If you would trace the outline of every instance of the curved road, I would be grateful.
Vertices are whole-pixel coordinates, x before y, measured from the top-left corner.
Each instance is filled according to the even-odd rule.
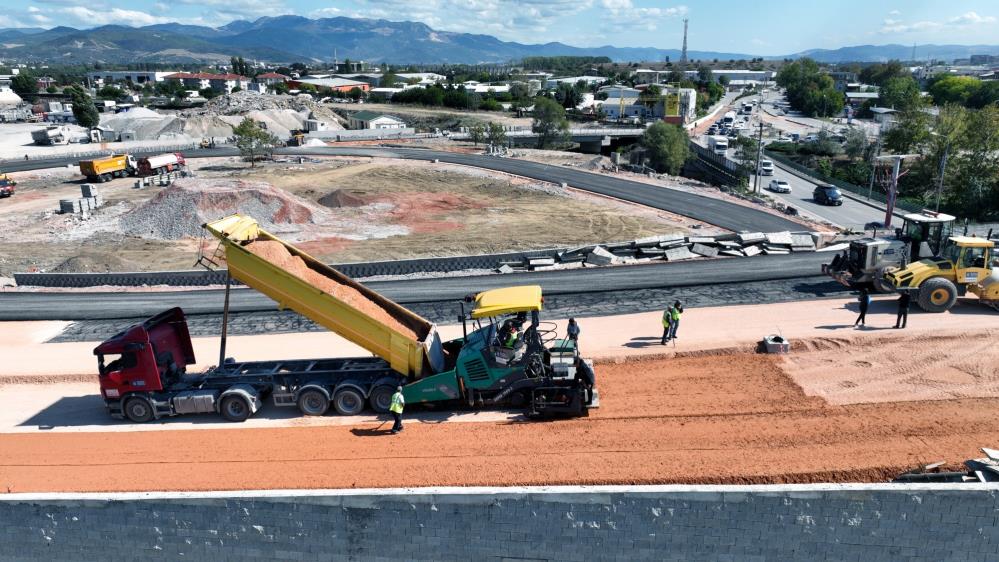
[[[488,289],[521,284],[540,284],[546,294],[552,295],[610,291],[669,288],[713,284],[759,282],[817,276],[821,262],[829,257],[818,252],[788,255],[666,263],[483,276],[453,277],[370,282],[365,285],[400,303],[422,303],[458,300],[468,294]],[[189,314],[221,313],[223,303],[223,289],[156,292],[16,292],[0,293],[0,321],[49,320],[91,320],[148,316],[174,306],[180,306]],[[230,306],[232,312],[274,311],[276,303],[250,288],[239,288],[232,291]]]
[[[515,159],[413,148],[327,147],[290,147],[276,150],[276,154],[308,156],[350,156],[385,157],[444,162],[484,168],[553,183],[565,182],[572,187],[679,214],[733,231],[749,230],[766,232],[799,231],[805,228],[799,223],[746,206],[712,198],[629,180],[562,167]],[[5,171],[18,171],[63,166],[77,162],[73,157],[47,160],[11,161],[4,163]],[[186,157],[236,156],[239,152],[234,148],[217,148],[208,150],[196,150],[185,153]]]

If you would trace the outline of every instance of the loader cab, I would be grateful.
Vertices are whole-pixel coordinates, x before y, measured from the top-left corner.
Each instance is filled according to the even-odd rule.
[[[961,236],[950,237],[942,255],[953,265],[955,272],[955,281],[959,284],[966,284],[977,283],[990,275],[991,271],[991,266],[994,261],[994,243],[982,238]]]
[[[909,245],[909,255],[911,261],[940,255],[948,239],[952,236],[955,217],[950,215],[925,210],[919,213],[912,213],[904,216],[904,222],[898,237]]]

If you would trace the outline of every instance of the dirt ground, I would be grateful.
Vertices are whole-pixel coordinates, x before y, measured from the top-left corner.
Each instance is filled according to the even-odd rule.
[[[290,225],[301,247],[320,259],[337,262],[471,254],[545,248],[596,242],[628,240],[651,235],[686,231],[686,220],[653,210],[498,173],[445,164],[378,159],[324,158],[300,164],[292,160],[264,164],[252,169],[230,157],[192,161],[191,166],[197,177],[183,182],[189,186],[200,181],[263,182],[285,191],[291,203],[320,209],[327,226]],[[60,199],[79,198],[81,180],[73,168],[15,174],[20,184],[17,196],[0,204],[0,231],[18,234],[0,246],[0,277],[19,271],[136,271],[190,269],[198,255],[199,237],[166,238],[142,232],[125,229],[119,223],[138,211],[157,216],[146,207],[163,188],[133,189],[134,179],[126,178],[98,185],[106,204],[89,221],[55,213]],[[197,216],[211,221],[216,213],[249,212],[240,201],[228,209],[216,203]],[[176,209],[172,207],[161,220],[168,224]],[[350,224],[358,225],[358,232],[351,232]]]
[[[508,412],[407,409],[407,430],[395,437],[387,434],[391,421],[373,416],[304,418],[292,410],[268,406],[245,424],[234,426],[206,414],[139,426],[111,420],[104,413],[93,376],[73,376],[72,365],[93,365],[92,343],[41,344],[65,325],[53,322],[0,326],[0,333],[23,351],[3,373],[19,365],[40,367],[23,356],[53,356],[49,373],[30,371],[0,382],[0,491],[208,490],[278,488],[581,484],[879,482],[919,465],[942,460],[954,466],[994,444],[999,422],[994,413],[999,403],[996,313],[968,302],[949,314],[913,313],[908,330],[892,330],[891,300],[875,300],[867,329],[852,329],[852,301],[840,299],[780,304],[687,309],[677,347],[658,345],[658,312],[581,320],[583,352],[594,359],[602,405],[586,418],[530,423]],[[357,353],[328,333],[232,336],[229,350],[244,360]],[[751,342],[777,329],[793,342],[792,354],[784,356],[753,354]],[[211,361],[217,340],[197,338],[194,345],[204,361]],[[455,326],[444,326],[445,337],[455,336]],[[130,478],[106,478],[127,472]]]
[[[955,463],[974,456],[978,447],[991,444],[999,428],[994,412],[999,399],[967,399],[837,406],[807,395],[782,369],[779,357],[750,354],[722,354],[598,365],[603,405],[587,418],[544,422],[410,423],[400,436],[388,435],[389,421],[349,426],[268,429],[94,433],[11,434],[0,435],[0,492],[184,490],[586,484],[739,483],[883,481],[915,465],[943,459]],[[128,474],[128,478],[108,478],[109,474]]]

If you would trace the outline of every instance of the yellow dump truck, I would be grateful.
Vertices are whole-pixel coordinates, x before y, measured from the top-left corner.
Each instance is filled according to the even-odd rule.
[[[592,362],[580,357],[574,340],[557,338],[555,332],[540,323],[543,300],[540,286],[508,287],[481,292],[462,301],[463,337],[442,342],[432,323],[270,234],[249,217],[234,215],[203,226],[220,242],[213,255],[203,255],[198,262],[215,268],[225,262],[229,275],[275,300],[279,307],[292,309],[374,354],[366,357],[238,362],[224,356],[230,284],[227,280],[219,365],[200,374],[187,374],[186,367],[196,362],[183,310],[173,308],[125,330],[96,347],[102,395],[110,415],[140,422],[180,414],[217,412],[230,421],[243,421],[258,410],[269,396],[276,406],[296,406],[305,415],[321,415],[331,408],[343,415],[357,415],[368,405],[377,412],[387,412],[397,388],[402,387],[406,404],[435,403],[467,407],[506,406],[526,409],[529,415],[559,414],[578,416],[599,405]]]
[[[79,168],[81,172],[89,181],[100,182],[106,182],[116,177],[133,176],[137,174],[138,168],[137,164],[133,156],[126,154],[120,155],[112,155],[102,158],[87,160],[81,160],[79,163]]]

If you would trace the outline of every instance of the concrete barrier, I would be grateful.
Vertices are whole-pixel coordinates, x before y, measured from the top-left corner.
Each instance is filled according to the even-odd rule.
[[[996,486],[963,484],[908,485],[892,484],[766,486],[626,486],[522,488],[473,488],[104,494],[0,494],[0,559],[26,561],[159,558],[193,560],[529,560],[533,561],[644,560],[993,560],[999,556],[999,526],[995,525],[999,500]]]

